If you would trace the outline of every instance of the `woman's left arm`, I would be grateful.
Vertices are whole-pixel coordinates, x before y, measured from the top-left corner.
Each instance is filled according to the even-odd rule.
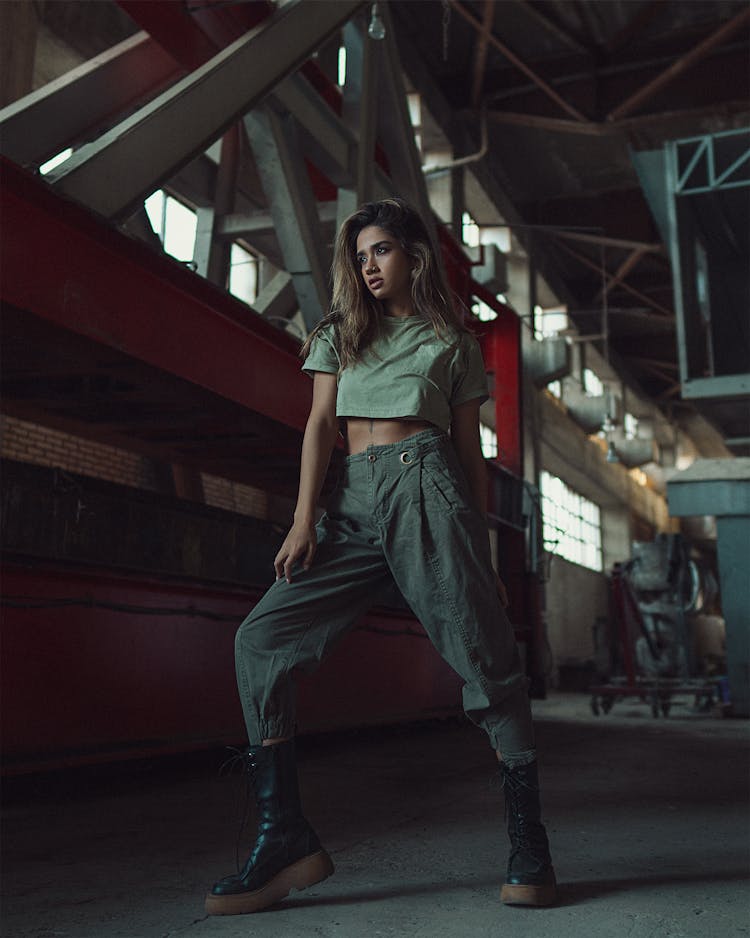
[[[488,476],[485,461],[482,453],[479,429],[479,419],[480,399],[474,399],[452,408],[451,439],[458,458],[469,486],[470,495],[482,515],[486,518],[488,497]],[[495,576],[497,592],[503,606],[507,608],[508,602],[507,591],[497,572],[493,570]]]
[[[470,493],[476,507],[486,516],[487,510],[487,490],[488,482],[487,471],[481,447],[479,428],[479,418],[480,400],[476,398],[452,408],[451,435],[452,442],[470,489]]]

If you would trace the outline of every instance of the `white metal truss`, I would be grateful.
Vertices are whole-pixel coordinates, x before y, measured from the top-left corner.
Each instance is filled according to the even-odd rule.
[[[94,142],[83,147],[49,177],[60,191],[90,207],[105,217],[120,221],[137,209],[142,200],[218,138],[234,122],[263,99],[281,81],[299,67],[312,53],[362,5],[362,0],[316,0],[314,17],[310,17],[310,5],[301,0],[290,0],[259,25]]]
[[[0,111],[0,153],[23,166],[38,166],[68,147],[73,147],[95,136],[100,128],[180,77],[184,72],[164,50],[144,32],[140,32],[13,103]]]
[[[328,305],[327,277],[328,257],[319,237],[320,223],[312,187],[299,143],[296,121],[289,113],[281,114],[270,104],[254,110],[243,119],[267,197],[269,201],[271,215],[282,253],[285,267],[291,276],[303,318],[309,330],[320,319]]]

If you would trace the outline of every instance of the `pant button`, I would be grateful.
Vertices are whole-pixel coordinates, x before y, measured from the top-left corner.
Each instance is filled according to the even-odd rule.
[[[369,462],[373,462],[376,461],[376,457],[374,454],[370,454],[368,457]]]

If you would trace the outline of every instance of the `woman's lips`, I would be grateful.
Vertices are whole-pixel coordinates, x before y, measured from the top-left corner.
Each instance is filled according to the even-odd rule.
[[[383,282],[383,278],[374,278],[368,282],[368,285],[371,290],[377,289],[378,287],[382,286]]]

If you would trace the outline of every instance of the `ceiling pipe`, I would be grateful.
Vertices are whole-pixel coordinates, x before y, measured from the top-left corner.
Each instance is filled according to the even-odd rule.
[[[480,122],[481,144],[480,149],[473,154],[458,158],[447,163],[434,166],[427,166],[423,167],[423,171],[424,175],[433,175],[477,162],[485,156],[488,150],[488,127],[486,106],[483,105],[480,112]]]

